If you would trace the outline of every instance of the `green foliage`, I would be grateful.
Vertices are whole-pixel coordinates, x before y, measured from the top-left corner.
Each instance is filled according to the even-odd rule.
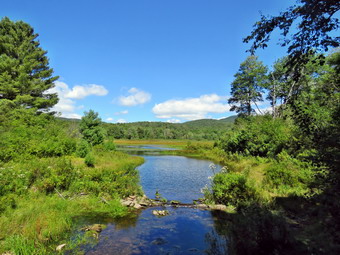
[[[86,155],[84,162],[86,165],[86,166],[90,167],[94,167],[95,165],[95,160],[94,156],[90,153]]]
[[[97,113],[92,110],[88,111],[90,112],[85,112],[84,116],[82,118],[79,127],[80,125],[80,131],[82,135],[84,140],[86,140],[89,144],[94,145],[100,144],[103,143],[105,135],[104,129],[101,126],[101,120],[98,116],[98,113]]]
[[[284,151],[278,155],[277,160],[272,163],[268,169],[267,167],[265,174],[264,183],[268,184],[271,188],[275,188],[279,190],[279,192],[302,195],[309,191],[308,187],[313,180],[314,176],[313,168],[308,163],[300,161],[291,157]]]
[[[29,158],[33,156],[42,157],[51,157],[69,155],[75,151],[76,143],[74,139],[70,137],[65,128],[56,120],[52,116],[45,114],[35,115],[33,109],[27,110],[19,109],[17,110],[13,110],[6,114],[6,120],[0,123],[0,149],[0,161],[7,162],[11,160],[18,160],[24,158]]]
[[[130,139],[134,140],[139,139],[179,139],[202,140],[217,140],[225,131],[231,127],[236,117],[237,116],[231,116],[231,117],[219,120],[210,119],[206,119],[184,122],[186,123],[175,123],[153,122],[146,122],[124,123],[115,124],[107,123],[103,124],[108,136],[117,139]]]
[[[261,20],[256,22],[253,30],[250,35],[245,38],[243,42],[253,42],[250,51],[253,55],[258,48],[266,48],[272,32],[276,29],[282,30],[282,36],[280,45],[284,47],[288,46],[289,61],[288,64],[290,71],[294,71],[296,77],[303,76],[304,65],[309,61],[309,56],[314,54],[314,52],[324,52],[333,47],[338,47],[340,44],[340,40],[335,31],[339,28],[339,22],[335,14],[339,11],[340,7],[339,2],[335,0],[322,1],[318,0],[303,0],[297,2],[297,4],[290,7],[285,11],[276,16],[268,16],[262,15]],[[292,26],[298,29],[291,29]]]
[[[57,93],[47,93],[48,90],[54,87],[53,82],[59,77],[52,77],[53,71],[49,66],[49,62],[46,56],[47,52],[42,49],[38,40],[37,41],[38,34],[36,34],[31,26],[23,21],[14,22],[5,16],[0,22],[0,100],[9,100],[13,102],[16,107],[33,108],[42,111],[47,110],[58,102]]]
[[[91,148],[87,141],[83,140],[82,140],[78,143],[77,147],[76,154],[78,157],[85,158],[88,153],[90,152]]]
[[[254,184],[250,183],[250,182],[245,174],[236,173],[230,172],[232,173],[219,173],[214,176],[212,190],[214,199],[216,202],[228,205],[238,206],[245,203],[248,203],[257,199],[256,190]]]
[[[105,151],[114,151],[116,150],[116,146],[114,142],[111,140],[107,141],[103,144],[103,145],[105,149]]]
[[[252,114],[252,113],[256,111],[252,108],[252,104],[258,105],[255,103],[263,101],[262,95],[263,91],[266,86],[267,82],[267,67],[264,66],[262,62],[258,61],[257,57],[252,55],[247,58],[240,66],[239,71],[234,75],[235,79],[232,83],[231,92],[232,97],[228,100],[228,104],[232,104],[230,111],[235,111],[240,114],[248,116]]]
[[[273,157],[289,146],[293,138],[294,127],[289,120],[275,119],[268,115],[263,116],[257,116],[239,119],[232,130],[228,132],[223,139],[219,142],[219,146],[227,152],[238,153],[255,156],[266,156]]]

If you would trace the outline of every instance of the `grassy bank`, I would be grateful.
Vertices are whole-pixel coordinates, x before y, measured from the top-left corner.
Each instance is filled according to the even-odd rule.
[[[309,162],[304,162],[290,156],[284,152],[280,153],[276,158],[253,156],[245,156],[234,153],[228,153],[217,147],[202,147],[197,144],[184,150],[185,153],[212,160],[224,166],[221,172],[214,176],[212,190],[206,190],[205,198],[213,202],[227,205],[230,213],[226,218],[229,223],[227,228],[221,231],[229,236],[231,241],[229,249],[231,254],[274,254],[332,254],[339,249],[338,241],[339,233],[337,227],[337,210],[338,206],[334,200],[335,195],[326,187],[318,185],[317,181],[328,175],[326,169],[318,167]]]
[[[70,240],[70,233],[79,229],[83,218],[94,218],[98,217],[113,218],[125,215],[129,211],[120,205],[119,199],[130,195],[138,195],[143,194],[139,185],[139,177],[135,167],[143,163],[143,158],[130,156],[120,152],[105,152],[101,147],[93,148],[94,167],[89,167],[84,163],[84,159],[71,156],[25,160],[20,162],[11,162],[2,165],[0,170],[1,178],[1,190],[0,243],[0,254],[10,251],[14,254],[54,254],[57,245],[66,243],[66,249],[75,248],[82,238],[75,240]]]

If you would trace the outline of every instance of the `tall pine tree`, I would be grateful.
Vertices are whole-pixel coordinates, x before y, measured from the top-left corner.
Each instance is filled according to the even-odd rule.
[[[253,103],[258,109],[260,111],[257,105],[257,102],[263,101],[262,94],[263,90],[267,83],[267,67],[263,65],[262,61],[258,61],[257,57],[252,55],[247,58],[240,66],[239,71],[234,75],[235,79],[232,83],[231,93],[232,97],[228,101],[229,104],[231,104],[231,111],[235,111],[241,115],[249,116],[255,111],[252,106]]]
[[[40,43],[37,39],[38,35],[29,24],[22,21],[13,22],[9,18],[5,17],[0,22],[0,100],[2,103],[9,102],[16,107],[33,108],[39,111],[47,111],[58,102],[57,94],[49,93],[46,91],[54,86],[54,81],[59,78],[53,75],[53,69],[49,67],[49,61],[46,55],[47,52],[40,47]]]

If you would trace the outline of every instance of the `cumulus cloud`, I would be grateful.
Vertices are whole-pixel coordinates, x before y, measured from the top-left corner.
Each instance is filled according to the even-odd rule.
[[[124,119],[119,119],[115,122],[118,123],[126,123],[128,122]]]
[[[93,84],[89,84],[89,85],[80,86],[78,85],[73,87],[71,91],[70,89],[65,95],[66,98],[77,99],[82,99],[88,96],[93,95],[100,96],[104,96],[108,94],[108,91],[104,86],[100,85]]]
[[[151,94],[147,92],[140,90],[136,88],[132,88],[128,90],[128,93],[131,94],[127,96],[123,96],[119,97],[119,104],[126,106],[133,106],[146,103],[147,102],[151,100]]]
[[[105,120],[111,122],[114,120],[114,119],[110,117]]]
[[[180,100],[169,100],[159,104],[155,105],[152,110],[156,117],[164,119],[179,118],[187,120],[192,120],[206,118],[208,113],[221,113],[226,112],[231,108],[227,103],[227,97],[219,96],[215,94],[211,94],[209,95],[203,95],[198,98],[188,98]]]
[[[84,108],[83,104],[77,107],[75,99],[81,99],[87,96],[92,95],[102,96],[107,94],[109,92],[102,86],[93,84],[81,86],[76,86],[71,89],[69,87],[66,83],[57,80],[54,84],[54,88],[50,89],[48,93],[58,93],[59,102],[51,109],[54,111],[60,112],[62,117],[71,118],[81,118],[81,115],[74,112],[74,111]]]

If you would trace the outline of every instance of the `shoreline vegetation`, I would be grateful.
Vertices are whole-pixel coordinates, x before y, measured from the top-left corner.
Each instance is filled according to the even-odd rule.
[[[120,203],[123,198],[143,196],[136,167],[144,162],[142,157],[134,156],[118,151],[116,145],[162,145],[178,150],[160,151],[165,154],[204,158],[221,163],[224,167],[218,173],[212,165],[212,187],[204,189],[204,195],[207,203],[223,204],[227,209],[223,219],[227,225],[216,229],[217,233],[228,236],[228,253],[233,254],[340,254],[340,171],[340,64],[339,37],[332,36],[340,24],[338,19],[332,17],[340,10],[339,1],[299,1],[277,16],[262,16],[244,42],[251,42],[250,55],[240,65],[231,85],[231,96],[228,100],[231,109],[239,115],[220,120],[200,120],[176,124],[156,122],[145,122],[118,124],[103,123],[97,112],[90,110],[79,121],[57,118],[53,108],[58,102],[58,94],[53,89],[59,77],[54,75],[45,50],[40,47],[38,36],[30,25],[22,21],[13,21],[6,17],[0,20],[0,241],[0,254],[12,255],[51,254],[71,252],[81,254],[84,246],[97,243],[99,232],[106,226],[98,225],[88,226],[99,218],[108,220],[134,213]],[[254,55],[257,48],[267,48],[271,33],[275,29],[281,30],[281,46],[288,47],[286,56],[277,60],[270,69]],[[265,101],[271,106],[271,111],[263,112],[258,106]],[[290,29],[293,24],[297,30]]]

